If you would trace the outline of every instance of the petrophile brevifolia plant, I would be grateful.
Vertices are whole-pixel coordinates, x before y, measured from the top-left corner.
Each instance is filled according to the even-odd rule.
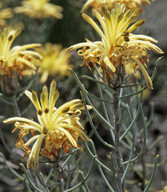
[[[164,166],[167,161],[167,154],[165,149],[166,133],[163,123],[159,124],[164,116],[157,120],[156,111],[161,112],[161,106],[154,111],[154,96],[164,93],[161,88],[167,85],[163,75],[157,76],[157,68],[165,59],[161,60],[164,53],[161,49],[161,44],[157,42],[158,37],[153,38],[154,34],[147,25],[146,8],[157,2],[153,0],[68,0],[64,1],[38,0],[5,0],[0,5],[0,113],[0,191],[55,192],[159,192],[166,190],[164,167],[160,171],[157,167]]]
[[[40,95],[40,103],[35,91],[30,92],[26,89],[25,93],[33,103],[37,111],[37,118],[39,123],[29,119],[21,117],[14,117],[4,120],[4,123],[9,123],[16,122],[13,132],[14,132],[20,128],[19,137],[16,144],[16,148],[24,148],[25,154],[22,159],[24,160],[27,155],[29,155],[27,162],[27,168],[37,169],[39,162],[39,153],[45,156],[50,160],[57,163],[57,161],[54,161],[59,159],[61,154],[60,150],[63,149],[68,154],[71,147],[79,148],[78,138],[81,137],[85,141],[89,141],[88,137],[87,137],[83,131],[83,128],[79,121],[79,117],[81,114],[81,110],[84,110],[84,105],[80,99],[76,99],[68,102],[57,108],[55,108],[55,103],[59,97],[59,93],[56,89],[56,81],[53,80],[50,87],[50,92],[48,95],[48,90],[46,86],[44,86]],[[26,142],[23,140],[29,133],[32,137]],[[29,145],[34,142],[33,147]],[[56,169],[58,175],[59,173],[59,169]],[[61,190],[61,186],[60,184],[59,190]],[[92,108],[89,105],[88,108]],[[58,165],[55,166],[58,167]]]
[[[59,155],[58,149],[63,148],[65,152],[69,153],[69,149],[73,146],[74,147],[78,147],[78,137],[80,137],[85,141],[89,140],[83,132],[83,128],[79,122],[79,117],[84,106],[81,100],[77,99],[66,103],[57,109],[54,107],[57,99],[58,99],[59,93],[56,89],[56,82],[52,81],[50,89],[50,93],[48,96],[48,91],[46,86],[44,86],[40,97],[41,104],[39,103],[36,92],[32,92],[26,91],[25,93],[30,99],[34,105],[37,111],[37,115],[40,125],[34,121],[24,118],[20,117],[16,117],[10,118],[5,120],[4,123],[10,123],[15,122],[15,129],[12,131],[14,132],[18,129],[20,129],[19,138],[16,145],[19,148],[24,148],[25,154],[23,160],[29,153],[29,157],[27,163],[27,168],[32,167],[37,170],[38,166],[38,158],[42,143],[44,143],[44,146],[41,152],[44,155],[49,158],[52,158],[53,154],[53,150],[55,150],[57,155]],[[23,137],[30,133],[32,134],[32,138],[31,138],[24,144]],[[32,149],[28,146],[35,141],[36,141]],[[35,130],[40,134],[34,135]]]
[[[93,19],[85,13],[82,13],[82,18],[95,29],[101,39],[97,41],[91,41],[86,38],[86,42],[84,42],[73,45],[66,50],[71,51],[77,50],[78,55],[83,59],[82,65],[85,63],[91,71],[95,68],[94,75],[95,79],[85,76],[89,79],[97,83],[99,88],[101,98],[93,97],[101,100],[105,115],[108,123],[110,123],[112,114],[112,125],[110,125],[111,137],[111,143],[113,147],[111,158],[113,174],[114,180],[113,178],[114,188],[110,187],[111,191],[117,191],[121,192],[126,190],[126,185],[125,176],[129,167],[132,162],[136,161],[139,157],[143,155],[146,142],[146,124],[142,107],[142,96],[137,94],[143,91],[147,87],[153,90],[153,85],[152,83],[153,77],[151,78],[147,71],[147,63],[149,60],[147,50],[152,50],[159,54],[163,54],[163,51],[157,46],[154,44],[158,41],[149,36],[141,34],[134,34],[133,31],[141,26],[145,23],[145,19],[136,21],[140,13],[140,9],[128,9],[128,5],[126,8],[126,4],[132,5],[132,1],[127,1],[127,4],[116,3],[112,8],[105,1],[105,6],[101,7],[100,11],[93,9],[92,13],[95,19]],[[129,104],[127,99],[125,102],[124,98],[129,98],[134,95],[133,101],[137,99],[138,107],[136,117],[140,115],[143,123],[142,128],[143,126],[144,140],[142,149],[138,155],[134,158],[135,144],[135,135],[133,125],[136,120],[131,113],[134,113]],[[125,95],[127,87],[126,65],[135,72],[140,70],[145,81],[145,84],[141,76],[140,86],[134,85],[132,86],[137,86],[137,92],[127,95]],[[131,132],[131,140],[132,143],[130,147],[131,150],[129,160],[125,161],[122,155],[122,148],[124,137]],[[89,94],[81,83],[77,75],[73,72],[76,79],[82,91],[83,100],[87,101],[90,105]],[[101,84],[107,86],[109,97],[106,102],[105,100],[104,102]],[[132,121],[130,125],[127,129],[123,118],[125,115]],[[107,111],[107,108],[105,102],[112,104],[112,113]],[[129,114],[121,114],[123,110],[122,108],[126,107]],[[144,192],[148,190],[150,183],[143,186]],[[92,5],[93,5],[99,2],[91,1]],[[124,125],[125,130],[121,129]],[[95,107],[94,109],[97,113]],[[90,120],[92,124],[91,118]]]
[[[144,35],[136,35],[131,32],[145,23],[145,19],[135,22],[139,14],[139,10],[131,11],[132,10],[125,11],[125,4],[116,4],[116,7],[109,11],[107,9],[103,9],[102,16],[96,9],[93,13],[99,22],[103,30],[103,32],[96,23],[89,16],[84,13],[82,15],[84,20],[85,20],[97,31],[101,38],[101,41],[90,42],[87,38],[87,42],[74,45],[68,48],[67,50],[71,51],[76,49],[83,48],[77,52],[84,60],[88,67],[90,67],[89,62],[93,65],[96,63],[100,65],[103,75],[104,81],[107,81],[108,85],[114,88],[120,87],[123,82],[124,78],[124,69],[123,69],[126,64],[130,63],[132,68],[136,69],[137,65],[140,68],[147,84],[148,88],[153,89],[152,82],[145,68],[146,66],[145,61],[141,58],[145,56],[148,62],[147,50],[151,49],[157,53],[161,54],[163,53],[161,49],[157,47],[154,43],[157,43],[157,41],[151,37]],[[129,28],[129,26],[133,21],[134,23]]]

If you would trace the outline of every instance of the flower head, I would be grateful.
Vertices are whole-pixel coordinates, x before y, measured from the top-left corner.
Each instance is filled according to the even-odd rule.
[[[62,47],[61,45],[51,44],[52,43],[47,43],[44,47],[36,49],[36,51],[42,55],[42,61],[36,63],[36,66],[39,66],[38,73],[41,74],[42,74],[41,79],[41,83],[47,82],[46,81],[49,75],[51,75],[52,76],[57,74],[61,76],[65,76],[70,74],[69,67],[73,67],[70,65],[69,64],[69,59],[71,55],[71,54],[66,52]]]
[[[161,190],[156,192],[167,192],[167,186],[163,186],[165,187]]]
[[[13,16],[12,10],[13,9],[9,8],[2,9],[2,5],[3,6],[0,2],[0,26],[2,26],[6,25],[6,19],[12,18]]]
[[[23,13],[27,15],[32,18],[39,18],[50,17],[54,17],[58,19],[61,19],[63,17],[61,11],[62,13],[63,8],[60,6],[49,3],[47,3],[51,0],[24,0],[22,1],[22,5],[21,7],[17,7],[13,10],[17,13]]]
[[[79,147],[78,143],[78,139],[80,136],[82,140],[87,141],[89,140],[83,131],[83,128],[79,121],[79,117],[81,114],[81,110],[84,110],[84,105],[80,99],[76,99],[68,102],[57,108],[55,107],[55,103],[59,97],[59,93],[56,89],[56,82],[53,80],[50,86],[50,93],[48,93],[48,89],[45,85],[40,96],[40,103],[37,96],[37,93],[33,91],[31,92],[26,90],[25,93],[33,103],[37,111],[37,116],[39,123],[29,119],[21,117],[15,117],[4,120],[4,123],[9,123],[16,122],[14,131],[20,128],[19,137],[16,144],[17,148],[23,148],[25,151],[25,157],[24,155],[23,160],[28,153],[29,155],[27,163],[27,168],[32,167],[37,170],[38,164],[39,152],[45,156],[49,158],[53,157],[53,151],[58,151],[58,149],[63,148],[65,152],[69,153],[69,149],[72,147]],[[32,136],[25,144],[23,140],[24,136],[29,134],[30,132]],[[35,142],[31,149],[29,145]]]
[[[67,51],[71,51],[79,49],[78,53],[83,59],[83,60],[87,65],[90,69],[90,64],[99,64],[104,73],[107,74],[107,79],[110,75],[110,79],[111,79],[119,75],[119,70],[123,71],[121,67],[127,64],[131,64],[132,68],[135,70],[137,66],[139,67],[142,72],[146,82],[147,86],[151,89],[153,89],[151,78],[149,76],[146,69],[147,67],[146,63],[143,58],[144,56],[148,62],[147,50],[151,49],[155,52],[161,54],[163,53],[161,49],[154,44],[158,42],[151,37],[144,35],[135,35],[131,32],[137,28],[144,24],[145,20],[140,20],[136,22],[138,16],[140,11],[137,9],[134,11],[130,10],[126,10],[124,4],[116,4],[115,8],[110,11],[103,9],[103,13],[102,15],[96,10],[93,12],[96,18],[99,22],[102,28],[102,29],[97,25],[93,19],[84,13],[82,15],[84,20],[86,20],[97,32],[101,36],[101,41],[92,42],[88,40],[85,42],[74,45],[68,48]]]
[[[109,10],[110,10],[116,6],[114,5],[118,4],[116,3],[125,4],[127,9],[131,9],[135,10],[136,8],[140,8],[143,6],[141,5],[146,5],[150,4],[152,0],[87,0],[82,9],[82,12],[84,12],[90,7],[99,11],[101,11],[101,8],[104,7],[108,9]]]
[[[15,29],[15,28],[8,27],[3,29],[4,30],[0,30],[0,74],[1,76],[5,75],[9,75],[11,77],[13,74],[13,72],[16,72],[21,76],[24,70],[36,70],[35,66],[33,65],[32,61],[36,59],[41,59],[41,57],[37,52],[27,49],[31,49],[42,46],[40,44],[36,44],[18,45],[11,48],[11,46],[16,37],[20,34],[23,28],[21,24],[20,26]]]

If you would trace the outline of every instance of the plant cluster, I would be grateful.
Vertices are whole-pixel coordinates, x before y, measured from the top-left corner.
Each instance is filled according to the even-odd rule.
[[[93,191],[120,192],[141,191],[146,192],[150,190],[158,166],[163,165],[163,161],[158,164],[159,154],[153,149],[159,141],[159,136],[153,143],[148,145],[149,134],[148,130],[152,122],[154,110],[153,104],[149,102],[150,116],[145,116],[145,109],[143,105],[149,94],[153,89],[153,82],[157,73],[157,66],[161,56],[155,63],[154,69],[150,71],[149,56],[150,51],[160,55],[164,53],[156,44],[157,40],[150,36],[140,33],[140,27],[144,25],[146,19],[141,19],[144,6],[151,4],[152,0],[89,0],[85,2],[72,0],[70,4],[67,0],[69,8],[79,7],[82,17],[93,29],[90,36],[85,38],[85,42],[79,42],[66,48],[62,45],[53,43],[50,39],[54,23],[63,22],[63,7],[48,0],[22,0],[18,5],[9,0],[0,5],[0,98],[3,106],[6,110],[2,111],[0,132],[3,149],[0,154],[1,170],[7,170],[11,173],[9,177],[14,179],[13,184],[14,191],[53,191],[57,192],[82,191],[86,192]],[[13,132],[9,133],[13,126]],[[5,139],[6,134],[9,141]],[[60,96],[56,86],[60,91]],[[149,157],[148,162],[145,157]],[[93,30],[97,33],[97,37]]]

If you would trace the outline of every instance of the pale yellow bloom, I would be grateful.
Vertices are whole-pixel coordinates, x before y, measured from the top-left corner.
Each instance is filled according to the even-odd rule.
[[[6,19],[12,18],[13,16],[12,9],[10,8],[2,8],[3,5],[0,3],[0,26],[2,26],[6,25]]]
[[[27,49],[31,49],[42,46],[39,44],[31,44],[21,45],[17,45],[11,48],[12,44],[15,39],[21,32],[23,28],[22,25],[18,25],[17,28],[7,27],[6,27],[2,30],[0,30],[0,75],[7,75],[12,76],[14,71],[15,72],[16,72],[21,76],[24,71],[25,70],[29,69],[34,71],[36,69],[32,62],[37,59],[41,59],[41,57],[37,52]]]
[[[129,63],[125,65],[125,70],[127,75],[133,75],[136,77],[134,78],[140,79],[141,77],[139,70],[136,69],[134,74],[134,70],[133,63]]]
[[[96,9],[100,11],[102,7],[104,7],[108,9],[109,10],[111,10],[117,3],[124,4],[125,4],[127,9],[133,9],[133,10],[137,8],[142,8],[142,5],[146,5],[150,4],[152,0],[87,0],[85,4],[83,5],[82,12],[86,11],[89,7],[93,7],[91,8]]]
[[[49,3],[50,0],[24,0],[22,1],[22,5],[21,7],[17,7],[13,10],[17,13],[23,13],[29,16],[29,17],[36,18],[54,17],[58,19],[61,19],[63,16],[61,12],[62,12],[63,8],[60,6]]]
[[[128,82],[132,83],[133,82],[133,78],[135,78],[139,80],[141,79],[141,75],[138,69],[135,70],[135,74],[134,71],[134,69],[131,63],[130,63],[126,65],[125,66],[125,70],[127,75],[129,75],[128,80]],[[152,92],[148,89],[146,89],[142,92],[143,96],[143,99],[148,99],[151,93]],[[138,86],[138,90],[140,90],[142,88],[139,84]],[[134,92],[136,91],[136,87],[135,86]],[[139,98],[141,94],[138,94]]]
[[[123,65],[127,65],[125,64],[131,63],[132,68],[135,70],[137,65],[142,72],[146,82],[148,88],[153,89],[152,82],[150,77],[147,72],[146,67],[146,62],[141,58],[145,56],[148,62],[147,50],[151,49],[158,54],[162,54],[164,52],[154,44],[158,42],[154,38],[144,35],[135,35],[131,32],[137,28],[144,24],[145,20],[140,20],[136,22],[138,16],[140,11],[137,9],[134,11],[130,10],[126,10],[125,5],[123,4],[116,4],[116,7],[111,10],[113,11],[104,10],[102,15],[96,10],[93,11],[94,15],[99,22],[101,26],[101,28],[97,25],[93,19],[84,13],[82,15],[84,20],[86,20],[97,32],[101,38],[101,41],[92,42],[86,39],[86,42],[76,44],[68,48],[67,51],[71,51],[79,49],[78,53],[83,59],[86,63],[89,68],[91,63],[94,65],[96,63],[100,65],[103,71],[105,70],[107,74],[111,75],[111,79],[114,74],[118,75],[116,70],[118,66]],[[134,23],[131,25],[129,24]]]
[[[29,119],[21,117],[14,117],[4,120],[4,123],[10,123],[15,122],[15,128],[13,132],[18,129],[20,129],[19,137],[17,141],[16,146],[25,150],[25,157],[24,155],[23,160],[28,153],[29,155],[27,163],[27,168],[32,167],[37,170],[38,166],[38,160],[40,151],[44,155],[49,158],[53,158],[53,152],[58,153],[59,148],[63,148],[65,152],[69,153],[69,149],[72,147],[80,147],[78,143],[78,139],[80,136],[82,140],[87,141],[89,140],[83,131],[83,128],[79,121],[79,117],[81,114],[81,110],[84,110],[84,105],[80,99],[76,99],[68,102],[57,108],[55,107],[55,103],[59,97],[59,93],[56,89],[56,82],[57,81],[53,80],[50,86],[50,93],[48,93],[48,89],[45,85],[40,96],[40,103],[36,92],[30,92],[26,90],[25,93],[33,103],[37,111],[37,116],[39,123]],[[30,132],[33,136],[24,144],[23,137],[29,134]],[[35,142],[31,149],[30,145]],[[88,105],[88,109],[90,108]]]
[[[41,74],[41,83],[47,82],[46,81],[49,75],[54,76],[52,75],[56,75],[65,76],[70,74],[69,68],[73,67],[70,65],[69,64],[69,60],[71,56],[71,54],[66,52],[64,48],[63,50],[61,45],[59,45],[48,43],[47,43],[44,47],[36,49],[37,52],[41,54],[43,58],[41,62],[36,63],[36,66],[39,66],[38,73]]]
[[[167,186],[166,186],[162,189],[164,190],[160,190],[160,191],[159,190],[155,192],[158,192],[167,192]]]

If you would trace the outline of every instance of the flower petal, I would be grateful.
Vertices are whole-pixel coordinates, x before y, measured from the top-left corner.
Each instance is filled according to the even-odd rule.
[[[152,81],[145,68],[141,62],[137,59],[133,57],[133,59],[138,65],[140,69],[141,70],[144,77],[147,85],[149,89],[153,89],[153,86]]]
[[[28,158],[27,164],[27,168],[28,168],[32,167],[35,171],[38,167],[39,161],[39,154],[41,147],[41,146],[43,139],[45,136],[46,135],[43,134],[39,135],[39,136],[32,148]]]
[[[80,129],[73,125],[68,124],[70,123],[65,124],[67,123],[60,123],[58,126],[66,128],[71,129],[77,132],[81,138],[81,139],[85,141],[89,141],[89,139],[84,132]],[[81,125],[76,122],[77,124],[77,126],[81,126]],[[83,129],[82,126],[81,128]]]
[[[74,147],[77,147],[77,144],[75,140],[72,136],[68,131],[61,127],[57,127],[56,129],[62,132],[66,135],[70,142]]]
[[[116,69],[109,59],[108,56],[105,56],[104,59],[104,61],[107,67],[109,67],[109,70],[110,68],[113,73],[114,71],[115,73]]]
[[[28,118],[18,117],[11,117],[13,118],[9,118],[3,121],[4,123],[9,124],[17,121],[22,122],[24,122],[31,125],[37,128],[36,130],[39,130],[37,131],[42,132],[42,128],[41,125],[32,120],[26,119]],[[30,125],[30,128],[29,129],[33,129],[32,128]],[[28,127],[26,128],[28,129]]]

